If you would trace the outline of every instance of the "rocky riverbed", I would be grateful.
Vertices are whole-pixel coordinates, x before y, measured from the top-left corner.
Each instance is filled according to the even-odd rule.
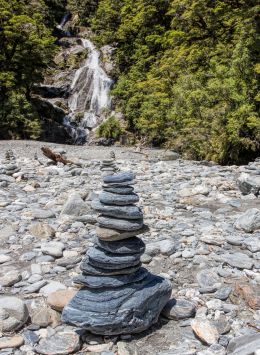
[[[135,190],[139,194],[145,223],[151,228],[141,236],[146,245],[146,250],[142,257],[142,262],[147,269],[170,280],[172,284],[172,299],[163,310],[158,323],[149,330],[140,334],[105,337],[93,335],[78,328],[62,324],[60,318],[63,307],[73,296],[77,289],[71,280],[80,273],[79,265],[88,248],[93,244],[97,214],[91,207],[91,203],[101,191],[101,181],[100,161],[108,155],[110,148],[60,146],[53,144],[49,146],[58,152],[66,152],[67,158],[76,163],[71,165],[53,164],[40,153],[41,142],[2,142],[0,148],[0,354],[70,354],[135,355],[230,354],[239,355],[260,354],[260,294],[259,290],[260,246],[260,159],[245,166],[220,166],[210,162],[183,161],[175,153],[150,150],[141,153],[127,148],[113,148],[118,166],[122,171],[133,170],[136,174]],[[16,159],[5,161],[5,151],[11,148]]]

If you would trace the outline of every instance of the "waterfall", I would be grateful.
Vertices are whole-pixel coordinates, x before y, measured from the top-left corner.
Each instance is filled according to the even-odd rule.
[[[102,116],[106,110],[111,109],[111,99],[109,95],[109,92],[113,82],[101,67],[99,58],[100,54],[91,41],[87,39],[81,39],[82,44],[88,51],[88,57],[81,67],[75,73],[70,89],[70,95],[68,101],[68,105],[70,113],[65,117],[64,124],[65,126],[70,128],[68,131],[77,144],[83,144],[86,142],[89,131],[90,130],[98,125],[102,120]]]
[[[60,24],[58,25],[57,26],[58,29],[63,29],[64,25],[66,24],[70,17],[70,13],[66,13],[62,18]]]

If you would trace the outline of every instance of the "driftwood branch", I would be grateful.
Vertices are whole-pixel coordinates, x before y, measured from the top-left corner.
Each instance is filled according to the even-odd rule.
[[[45,146],[41,148],[42,151],[45,156],[56,163],[57,164],[59,162],[63,163],[65,165],[69,164],[73,164],[73,162],[72,161],[67,159],[60,154],[54,152],[48,147]]]

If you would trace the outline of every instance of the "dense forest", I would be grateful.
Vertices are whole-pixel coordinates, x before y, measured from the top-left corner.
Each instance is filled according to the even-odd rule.
[[[184,157],[195,159],[210,159],[223,163],[238,163],[248,161],[260,153],[259,81],[260,69],[259,6],[255,0],[83,0],[0,0],[0,139],[11,138],[38,138],[40,133],[39,119],[30,99],[31,89],[34,84],[42,81],[46,69],[50,64],[57,49],[54,28],[66,11],[70,11],[75,20],[73,25],[90,27],[94,35],[93,41],[99,46],[106,44],[115,47],[114,59],[115,63],[114,77],[115,83],[112,92],[116,109],[123,113],[125,120],[124,129],[136,138],[146,144],[173,148],[182,153]],[[106,125],[111,121],[114,127],[118,130],[115,119],[111,118]]]

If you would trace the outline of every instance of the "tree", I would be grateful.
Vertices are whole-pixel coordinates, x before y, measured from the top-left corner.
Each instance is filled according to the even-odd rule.
[[[70,12],[74,14],[74,15],[77,14],[79,20],[82,25],[89,25],[90,21],[96,10],[98,5],[98,0],[68,0],[67,4],[67,8]]]
[[[30,103],[30,94],[32,86],[36,83],[41,81],[43,77],[43,70],[47,67],[51,60],[54,50],[54,40],[49,29],[44,24],[42,13],[33,11],[27,1],[23,0],[0,0],[0,99],[3,104],[0,108],[0,129],[2,138],[21,137],[34,137],[39,130],[39,124],[37,115]],[[39,9],[44,9],[40,5]]]
[[[176,148],[189,158],[202,159],[212,159],[221,163],[244,162],[258,154],[260,149],[259,82],[259,28],[258,7],[254,0],[167,0],[133,0],[113,1],[101,0],[92,21],[92,26],[97,32],[97,40],[103,44],[108,41],[117,46],[116,59],[118,69],[117,74],[118,78],[113,91],[119,109],[124,113],[128,123],[128,128],[140,137],[144,136],[148,142]]]

